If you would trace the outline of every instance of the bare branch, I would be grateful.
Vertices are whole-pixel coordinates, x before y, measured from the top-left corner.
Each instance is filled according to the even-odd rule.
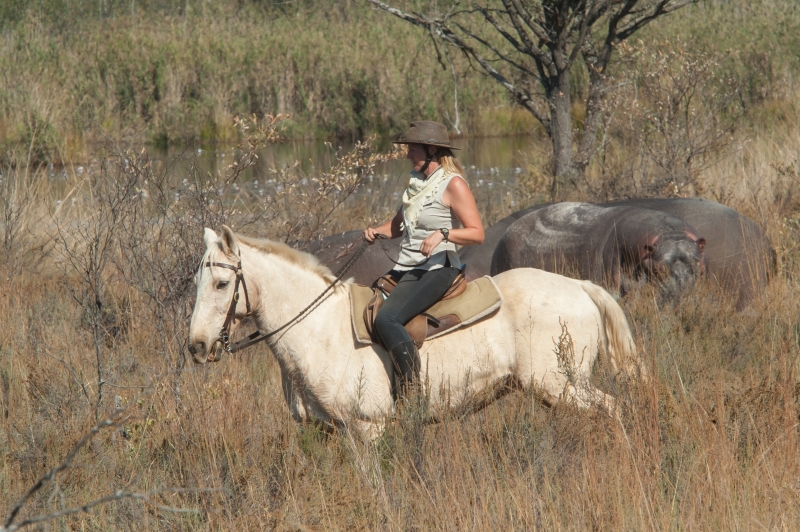
[[[480,64],[484,71],[494,78],[509,91],[516,101],[530,111],[534,116],[545,128],[549,135],[550,132],[550,120],[536,104],[527,92],[519,88],[512,83],[496,69],[474,49],[456,37],[458,46],[460,47]]]
[[[49,514],[36,516],[34,517],[9,526],[0,527],[0,532],[12,532],[23,528],[32,525],[78,513],[86,513],[91,509],[102,504],[125,499],[133,499],[142,501],[161,510],[166,511],[180,513],[198,513],[198,509],[188,508],[180,508],[162,505],[150,499],[152,497],[161,493],[172,492],[211,492],[220,491],[220,489],[182,489],[166,488],[145,493],[117,491],[113,494],[91,501],[85,504]]]
[[[117,409],[112,416],[97,423],[79,440],[75,444],[63,461],[38,479],[19,500],[13,507],[0,528],[0,532],[12,532],[28,526],[73,514],[87,512],[92,508],[105,503],[126,499],[137,499],[165,511],[178,512],[194,512],[198,510],[171,507],[155,502],[150,498],[163,493],[207,492],[218,491],[220,489],[206,489],[164,488],[144,493],[130,492],[119,490],[114,493],[75,507],[52,513],[29,518],[15,524],[14,522],[22,508],[26,505],[33,495],[43,488],[49,482],[53,482],[58,473],[72,467],[72,463],[78,452],[104,428],[118,426],[123,419],[124,409]]]
[[[515,29],[528,50],[527,54],[532,56],[538,61],[540,61],[547,70],[550,75],[555,75],[556,73],[552,60],[537,46],[531,41],[520,20],[513,8],[510,4],[510,0],[504,0],[504,3],[507,7],[509,17]],[[494,20],[489,13],[482,9],[484,16],[500,31],[498,25]]]
[[[520,5],[519,0],[504,0],[504,5],[508,1],[511,3],[517,16],[524,21],[531,30],[543,44],[553,44],[552,40],[543,27],[536,23],[530,13]]]
[[[123,411],[116,411],[113,417],[102,420],[92,427],[73,447],[62,462],[44,475],[30,488],[14,506],[4,522],[0,531],[5,530],[11,530],[10,527],[19,512],[32,496],[44,486],[49,481],[53,481],[57,473],[62,471],[71,467],[72,461],[79,451],[99,432],[104,428],[117,425],[122,416]]]
[[[570,54],[568,62],[570,66],[573,64],[578,54],[583,47],[589,28],[589,22],[588,4],[585,7],[584,14],[580,18],[580,32],[572,51]]]
[[[501,52],[493,45],[484,39],[474,34],[465,28],[457,24],[460,30],[473,39],[484,45],[494,53],[500,60],[509,64],[521,72],[538,80],[542,85],[546,85],[547,81],[546,78],[539,76],[528,68],[519,64],[515,61]]]
[[[649,14],[633,20],[617,32],[617,41],[625,40],[641,28],[660,16],[668,14],[697,1],[698,0],[681,0],[671,3],[671,0],[663,0],[658,3],[653,11]]]
[[[427,27],[431,24],[429,20],[421,16],[417,16],[406,13],[377,0],[367,0],[378,8],[415,25],[423,27]]]
[[[510,92],[514,99],[532,113],[536,119],[540,121],[549,134],[550,126],[550,119],[538,107],[529,94],[524,90],[516,86],[496,69],[476,50],[450,29],[434,20],[415,14],[408,14],[377,0],[368,0],[374,5],[380,9],[420,27],[428,28],[432,25],[436,27],[435,32],[439,38],[446,40],[459,48],[477,62],[485,72],[491,76]]]

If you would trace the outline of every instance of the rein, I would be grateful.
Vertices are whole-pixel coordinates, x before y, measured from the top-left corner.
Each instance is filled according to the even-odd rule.
[[[236,271],[236,279],[233,297],[224,323],[220,331],[218,340],[214,343],[208,357],[212,362],[217,344],[221,345],[224,351],[232,354],[269,338],[300,320],[309,311],[338,283],[350,267],[358,260],[365,250],[368,244],[365,240],[353,256],[337,274],[332,283],[326,287],[322,293],[294,317],[276,329],[266,334],[260,331],[256,331],[238,342],[231,344],[229,326],[235,322],[235,311],[239,298],[239,286],[240,282],[244,290],[247,312],[244,317],[251,315],[251,308],[248,293],[241,266],[241,259],[236,266],[230,264],[214,262],[206,262],[205,266],[210,267],[214,266],[230,269]]]
[[[391,258],[388,251],[382,242],[379,242],[379,245],[389,261],[400,266],[413,268],[426,264],[430,259],[430,257],[426,257],[422,262],[415,264],[403,264]],[[341,252],[326,263],[327,264],[338,260],[352,252],[353,248],[359,240],[363,239],[363,236],[359,236],[353,243],[348,246]],[[421,251],[404,247],[400,244],[396,244],[387,236],[379,233],[375,235],[376,240],[384,240],[400,249],[416,253],[421,253]]]
[[[404,264],[394,260],[390,257],[388,252],[381,241],[379,244],[384,253],[389,260],[393,263],[400,266],[413,268],[421,266],[427,263],[430,259],[430,257],[426,257],[422,262],[415,264]],[[397,247],[402,250],[418,253],[422,252],[418,250],[413,250],[402,246],[398,244],[394,244],[389,238],[381,234],[377,234],[376,237],[381,240],[386,240]]]

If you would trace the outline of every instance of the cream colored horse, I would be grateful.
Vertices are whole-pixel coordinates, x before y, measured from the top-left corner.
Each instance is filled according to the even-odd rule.
[[[469,327],[426,342],[421,350],[422,369],[433,418],[440,416],[444,408],[476,406],[494,398],[502,390],[518,385],[537,385],[544,393],[546,403],[565,398],[582,407],[596,405],[613,412],[613,399],[589,385],[588,378],[598,354],[604,352],[615,369],[620,367],[632,376],[645,375],[623,312],[607,292],[590,282],[576,280],[535,269],[515,269],[493,277],[505,300],[498,312]],[[279,363],[285,397],[293,417],[299,421],[317,420],[331,425],[350,424],[374,436],[394,409],[390,385],[391,364],[388,352],[377,345],[357,344],[350,319],[350,305],[347,282],[330,291],[305,318],[267,340]],[[261,331],[270,332],[290,320],[322,293],[335,277],[313,256],[272,241],[247,238],[224,227],[221,236],[206,228],[204,238],[207,249],[196,277],[197,298],[190,328],[189,343],[195,362],[204,363],[215,356],[209,356],[232,301],[236,272],[212,263],[241,264],[255,321]],[[242,287],[236,309],[238,318],[246,313]]]

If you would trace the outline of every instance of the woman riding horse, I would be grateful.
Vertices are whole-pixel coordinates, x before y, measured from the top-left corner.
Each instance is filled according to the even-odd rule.
[[[403,205],[392,219],[374,228],[367,228],[363,233],[366,240],[372,244],[378,235],[394,238],[404,236],[397,267],[387,273],[398,283],[378,312],[374,325],[384,345],[389,351],[393,360],[395,373],[395,395],[403,394],[419,379],[420,367],[418,350],[404,326],[412,318],[428,309],[444,295],[462,268],[456,246],[480,244],[484,241],[484,231],[474,198],[463,176],[463,168],[453,153],[446,127],[434,121],[417,121],[393,143],[407,145],[407,156],[413,167],[409,184],[403,195]]]

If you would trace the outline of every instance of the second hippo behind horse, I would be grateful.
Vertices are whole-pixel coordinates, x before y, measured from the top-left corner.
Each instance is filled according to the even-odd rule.
[[[658,280],[664,296],[671,297],[692,287],[697,276],[705,275],[706,265],[703,250],[706,241],[690,226],[681,220],[664,213],[635,207],[606,207],[583,203],[558,203],[535,208],[512,224],[500,240],[492,258],[491,275],[517,267],[532,267],[593,281],[623,295],[635,285],[652,280]]]

